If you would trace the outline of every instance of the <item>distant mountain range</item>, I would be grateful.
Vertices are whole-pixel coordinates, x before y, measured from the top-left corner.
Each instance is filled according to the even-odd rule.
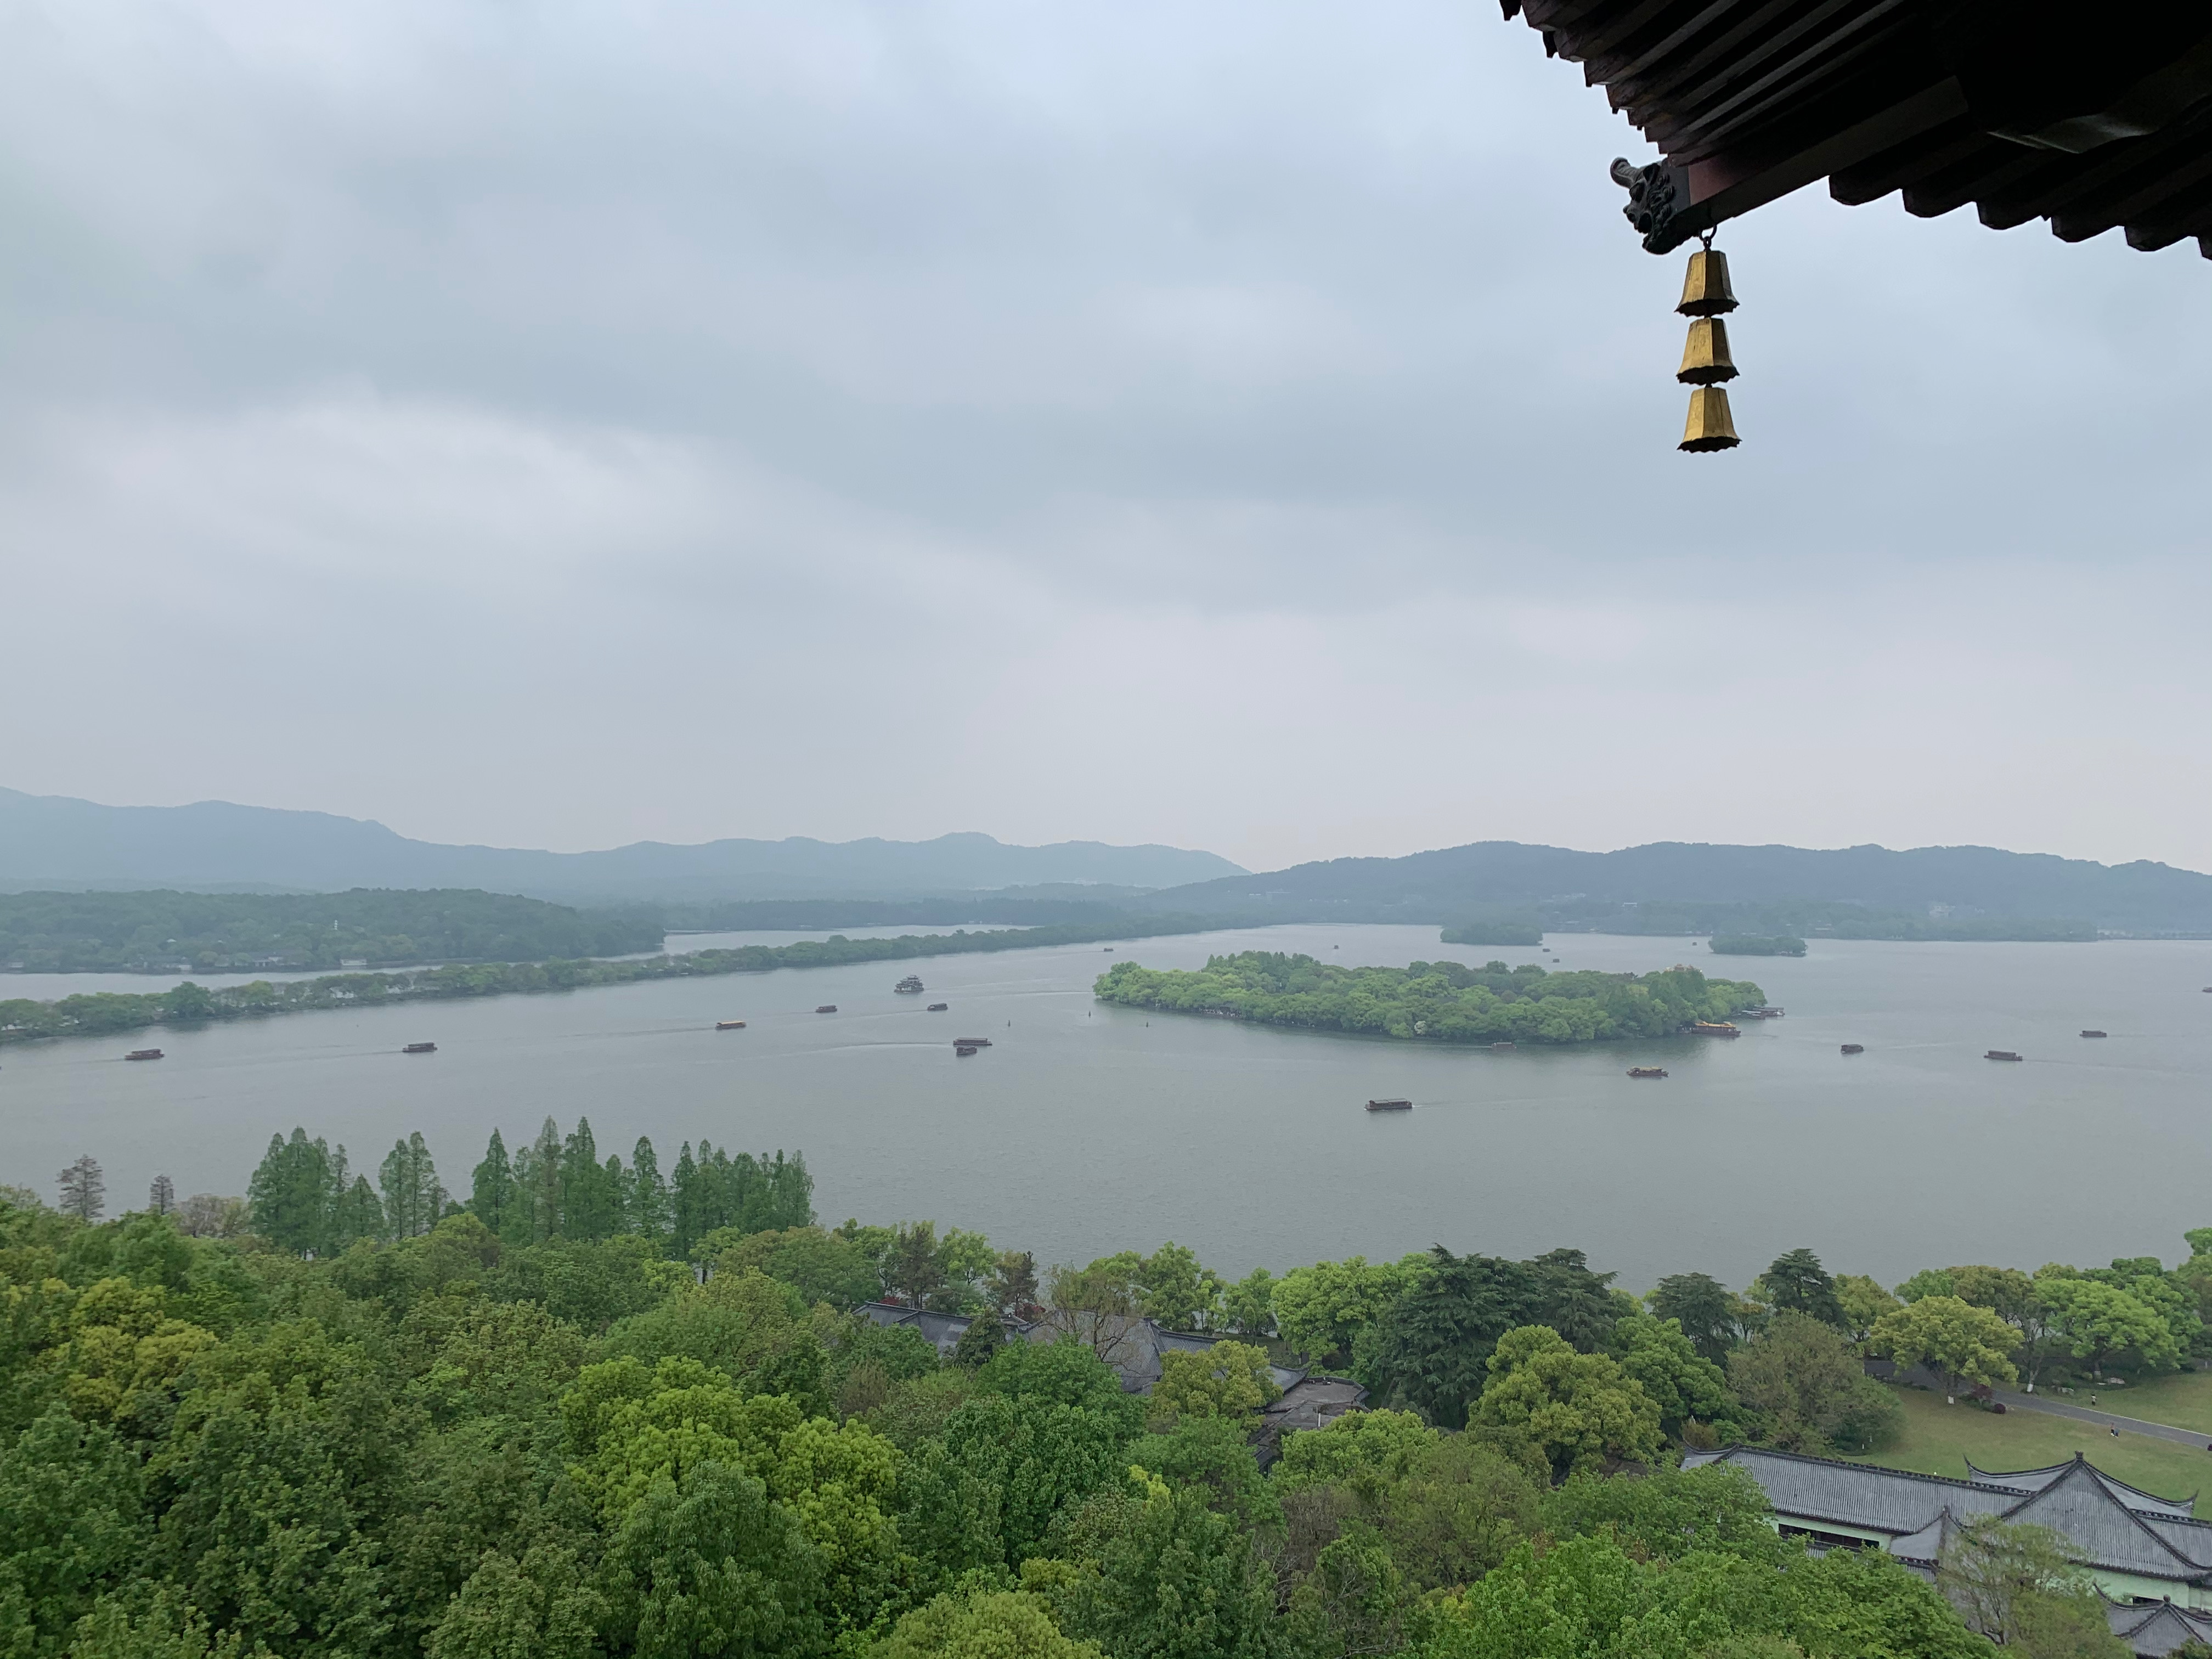
[[[694,846],[647,842],[578,854],[412,841],[377,823],[320,813],[206,802],[176,807],[121,807],[0,789],[0,887],[158,888],[282,891],[339,891],[356,887],[475,889],[580,903],[801,898],[900,898],[1035,886],[1109,885],[1119,901],[1146,890],[1243,873],[1239,866],[1210,853],[1155,845],[1119,847],[1089,841],[1015,847],[980,833],[950,834],[925,842],[728,839]]]
[[[1382,920],[1449,923],[1480,916],[1527,915],[1553,926],[1686,933],[1753,919],[1746,911],[1833,913],[1838,905],[1951,925],[1965,935],[1977,921],[2069,919],[2094,928],[2150,933],[2212,933],[2212,877],[2147,860],[2117,866],[1977,847],[1814,850],[1787,847],[1662,842],[1605,853],[1491,841],[1393,859],[1340,859],[1255,876],[1221,878],[1149,894],[1134,902],[1142,908],[1260,921]],[[1628,927],[1647,906],[1668,916],[1665,927]]]
[[[475,889],[586,905],[658,903],[676,926],[860,926],[866,921],[1057,920],[1108,908],[1237,921],[1386,921],[1449,925],[1490,918],[1531,919],[1547,928],[1658,933],[1803,931],[1887,937],[1964,937],[2008,932],[2014,937],[2087,936],[2096,930],[2212,934],[2212,876],[2147,861],[2115,866],[1980,847],[1830,849],[1662,842],[1605,853],[1492,841],[1389,859],[1345,858],[1255,875],[1206,851],[1081,842],[1021,848],[974,832],[924,841],[724,840],[691,846],[648,842],[577,854],[410,840],[373,821],[210,801],[181,807],[118,807],[0,789],[0,889],[74,887],[334,892],[356,887]],[[993,918],[953,916],[943,902],[994,894]]]

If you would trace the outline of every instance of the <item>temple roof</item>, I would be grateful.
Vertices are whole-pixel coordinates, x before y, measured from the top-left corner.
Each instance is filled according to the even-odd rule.
[[[2212,1526],[2190,1516],[2191,1500],[2161,1499],[2116,1480],[2080,1458],[2050,1468],[1956,1480],[1754,1448],[1732,1447],[1723,1451],[1686,1453],[1684,1468],[1725,1461],[1745,1468],[1757,1479],[1778,1516],[1816,1523],[1821,1521],[1889,1534],[1889,1553],[1912,1563],[1932,1565],[1957,1522],[1982,1516],[2045,1527],[2062,1535],[2086,1565],[2172,1581],[2212,1582]]]
[[[1572,60],[1666,158],[1650,168],[1615,170],[1623,185],[1643,186],[1630,211],[1647,248],[1661,253],[1707,228],[1825,177],[1836,200],[1856,205],[1900,191],[1908,213],[1935,217],[1972,203],[1984,223],[2002,229],[2045,217],[2062,240],[2081,240],[2123,226],[2130,246],[2149,252],[2192,236],[2212,258],[2212,8],[2188,0],[2141,0],[2127,8],[2089,7],[2053,0],[1501,0],[1507,19],[1523,13],[1552,54]]]
[[[2165,1659],[2193,1642],[2212,1645],[2212,1613],[2179,1607],[2168,1601],[2148,1605],[2106,1602],[2107,1622],[2113,1634],[2128,1643],[2137,1659]]]
[[[2010,1473],[1983,1471],[1966,1460],[1970,1477],[1978,1484],[2007,1486],[2023,1492],[2039,1492],[2079,1468],[2085,1468],[2107,1488],[2119,1495],[2129,1509],[2145,1514],[2156,1514],[2185,1518],[2192,1516],[2195,1494],[2185,1499],[2166,1499],[2134,1487],[2087,1463],[2079,1454],[2073,1460],[2045,1468]]]

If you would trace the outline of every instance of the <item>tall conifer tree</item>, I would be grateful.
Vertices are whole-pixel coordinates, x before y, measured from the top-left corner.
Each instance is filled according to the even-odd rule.
[[[517,1201],[515,1172],[499,1131],[495,1127],[489,1137],[485,1157],[474,1169],[469,1208],[490,1231],[504,1238],[509,1233]]]
[[[548,1115],[530,1149],[530,1170],[525,1200],[530,1212],[529,1243],[543,1243],[562,1236],[562,1139],[554,1119]]]
[[[599,1240],[611,1236],[619,1228],[620,1218],[613,1191],[610,1188],[607,1170],[598,1158],[594,1139],[587,1119],[580,1116],[575,1130],[568,1137],[562,1149],[560,1186],[563,1236],[579,1240]]]
[[[396,1144],[381,1165],[379,1182],[383,1190],[387,1235],[395,1239],[407,1239],[428,1233],[441,1214],[446,1194],[437,1177],[430,1152],[419,1130]]]
[[[268,1150],[248,1184],[248,1203],[255,1231],[279,1248],[301,1255],[327,1250],[330,1246],[333,1166],[326,1144],[319,1138],[310,1142],[302,1127],[295,1127],[289,1141],[280,1134],[272,1134]]]
[[[360,1239],[377,1240],[386,1237],[386,1220],[384,1206],[364,1176],[356,1176],[333,1207],[328,1234],[329,1248],[339,1252]]]
[[[672,1255],[680,1260],[688,1259],[691,1247],[706,1230],[702,1225],[702,1182],[690,1143],[684,1142],[673,1172]]]
[[[665,1251],[669,1246],[672,1219],[669,1194],[659,1169],[656,1152],[649,1139],[641,1136],[634,1146],[631,1176],[628,1192],[627,1226],[629,1232],[648,1240]]]

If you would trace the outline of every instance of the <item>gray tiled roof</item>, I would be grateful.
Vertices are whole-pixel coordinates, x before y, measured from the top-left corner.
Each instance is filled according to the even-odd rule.
[[[2169,1601],[2147,1606],[2107,1602],[2106,1612],[2112,1633],[2127,1642],[2136,1659],[2166,1659],[2191,1642],[2212,1644],[2212,1613],[2176,1606]]]
[[[1952,1524],[1983,1515],[2049,1528],[2064,1537],[2084,1565],[2171,1581],[2212,1583],[2212,1526],[2190,1517],[2188,1503],[2155,1498],[2111,1478],[2081,1459],[2050,1468],[2002,1474],[1975,1470],[1975,1480],[1960,1480],[1754,1448],[1732,1447],[1723,1451],[1687,1453],[1685,1468],[1725,1461],[1746,1468],[1758,1480],[1778,1516],[1816,1524],[1823,1521],[1889,1534],[1891,1553],[1907,1561],[1932,1565]]]
[[[1958,1517],[2000,1513],[2021,1499],[2016,1490],[1763,1449],[1737,1446],[1717,1452],[1686,1453],[1684,1468],[1725,1460],[1746,1469],[1758,1480],[1778,1514],[1830,1520],[1902,1537],[1922,1532],[1947,1506]]]
[[[2166,1499],[2134,1487],[2091,1467],[2093,1474],[2106,1486],[2122,1496],[2127,1507],[2140,1513],[2188,1517],[2193,1515],[2194,1495],[2184,1499]],[[2041,1491],[2078,1467],[2075,1459],[2050,1468],[2012,1473],[1995,1473],[1982,1470],[1966,1461],[1970,1476],[1976,1484],[2002,1486],[2024,1492]]]

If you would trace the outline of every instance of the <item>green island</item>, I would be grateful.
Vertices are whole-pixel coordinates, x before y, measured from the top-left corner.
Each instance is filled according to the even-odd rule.
[[[1211,957],[1203,970],[1156,970],[1123,961],[1100,976],[1094,988],[1099,1000],[1124,1006],[1408,1040],[1565,1043],[1673,1035],[1699,1021],[1724,1021],[1736,1010],[1765,1002],[1760,988],[1750,982],[1709,978],[1696,969],[1680,966],[1638,975],[1592,971],[1549,972],[1532,963],[1513,968],[1495,960],[1477,969],[1452,962],[1416,962],[1403,969],[1337,967],[1304,955],[1251,951]]]
[[[2027,1659],[2122,1659],[2162,1585],[2112,1567],[2113,1548],[2150,1529],[2112,1515],[2199,1486],[2203,1449],[1985,1399],[2014,1383],[2114,1388],[2149,1403],[2212,1348],[2212,1227],[2187,1233],[2185,1261],[1926,1268],[1892,1290],[1791,1248],[1739,1291],[1698,1271],[1660,1274],[1638,1296],[1569,1247],[1524,1260],[1448,1249],[1221,1273],[1174,1242],[1056,1267],[961,1227],[895,1216],[821,1225],[805,1158],[684,1143],[670,1165],[642,1136],[626,1158],[550,1119],[510,1144],[500,1132],[449,1192],[420,1132],[398,1139],[370,1173],[304,1127],[271,1136],[240,1197],[178,1194],[157,1176],[145,1207],[108,1220],[105,1175],[88,1152],[60,1174],[56,1200],[0,1184],[0,1618],[10,1659],[1983,1659],[1997,1634]],[[1989,1480],[1922,1573],[1883,1547],[1808,1550],[1807,1531],[1948,1516],[1968,1462],[2073,1482],[2051,1528],[1988,1513]]]
[[[1724,933],[1713,936],[1708,942],[1708,950],[1716,954],[1777,957],[1780,956],[1803,957],[1808,950],[1804,939],[1784,935],[1756,935]]]
[[[1443,928],[1440,942],[1495,946],[1535,946],[1544,942],[1541,926],[1533,921],[1494,919],[1469,921]]]
[[[502,962],[607,956],[659,950],[665,930],[658,916],[644,912],[587,912],[538,900],[476,890],[359,890],[328,894],[210,894],[160,890],[0,893],[0,969],[32,972],[143,971],[229,972],[272,967],[302,970],[453,962]]]
[[[617,960],[561,960],[449,965],[411,971],[343,974],[210,988],[188,981],[163,993],[87,993],[52,1000],[0,1000],[0,1043],[111,1033],[161,1025],[397,1003],[567,991],[600,986],[1031,948],[1206,931],[1212,923],[1189,917],[1157,916],[1133,927],[1129,921],[854,940],[842,935],[777,946],[754,945]]]

